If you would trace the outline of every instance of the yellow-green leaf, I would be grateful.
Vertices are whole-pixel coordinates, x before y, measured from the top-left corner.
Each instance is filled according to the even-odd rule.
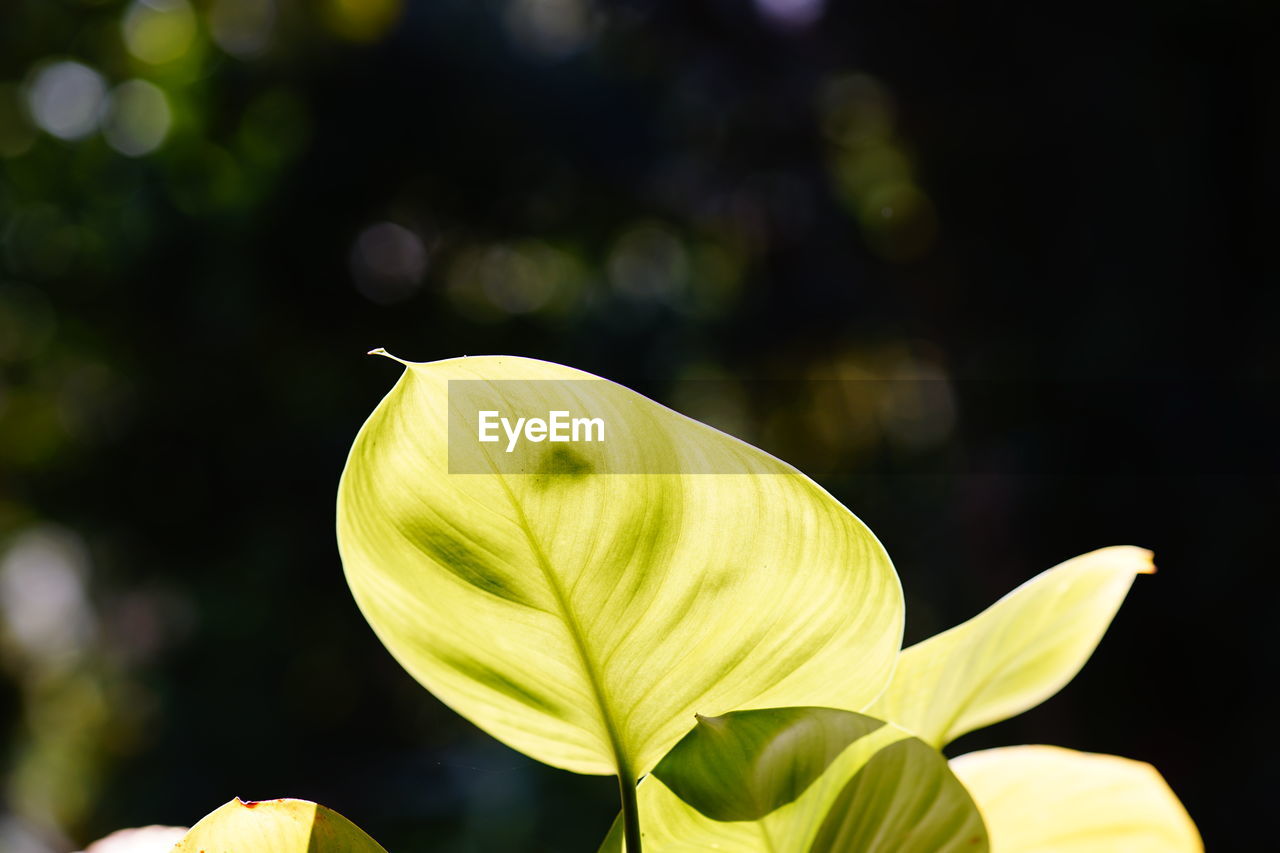
[[[666,767],[665,778],[650,774],[638,787],[644,850],[668,853],[719,850],[746,853],[982,853],[988,848],[982,820],[967,790],[956,780],[940,752],[900,730],[859,714],[817,707],[749,711],[725,715],[697,748],[683,750],[676,767]],[[621,818],[600,848],[601,853],[622,853]],[[791,768],[823,768],[814,779],[804,772],[804,786],[794,786]],[[740,804],[759,807],[746,809],[751,819],[716,820],[707,812],[745,816]],[[831,758],[832,744],[855,735],[841,753]],[[698,777],[720,772],[720,791]],[[692,766],[698,762],[706,763],[701,774]],[[681,799],[668,782],[693,802]],[[781,803],[763,815],[765,806]]]
[[[732,712],[721,717],[698,717],[698,723],[657,765],[652,773],[687,803],[707,816],[720,821],[756,820],[799,797],[852,742],[880,728],[884,722],[838,709],[795,707]]]
[[[408,671],[442,700],[497,738],[544,762],[575,771],[639,778],[692,726],[695,712],[715,716],[736,709],[806,704],[859,709],[875,698],[887,682],[900,641],[902,606],[898,580],[881,545],[860,521],[812,481],[767,454],[655,403],[621,386],[567,367],[516,357],[476,357],[408,365],[399,381],[370,417],[355,440],[338,493],[338,538],[347,578],[360,608],[384,644]],[[476,412],[486,406],[514,419],[563,411],[604,421],[606,442],[558,444],[526,442],[509,456],[504,445],[475,442]]]
[[[954,772],[972,794],[989,830],[993,853],[1200,853],[1204,848],[1194,823],[1160,774],[1150,764],[1114,756],[1079,752],[1051,746],[1019,746],[980,751],[957,757],[950,762]]]
[[[174,848],[171,853],[387,853],[384,849],[358,827],[336,812],[312,802],[296,799],[280,799],[257,802],[243,802],[237,798],[202,818]]]
[[[944,757],[936,750],[917,738],[905,738],[882,749],[856,774],[833,801],[808,853],[984,853],[989,849],[988,833],[968,791],[947,768]]]
[[[1136,574],[1154,572],[1150,551],[1130,546],[1117,546],[1090,552],[1049,569],[1021,586],[972,619],[902,651],[891,685],[866,713],[889,720],[939,748],[967,732],[1026,711],[1053,695],[1077,673],[1094,650],[1130,588]]]

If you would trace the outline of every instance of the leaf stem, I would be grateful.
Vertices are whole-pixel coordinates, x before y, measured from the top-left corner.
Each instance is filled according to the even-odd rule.
[[[620,767],[619,780],[623,822],[624,822],[625,853],[642,853],[639,813],[636,789],[636,781],[628,767]]]

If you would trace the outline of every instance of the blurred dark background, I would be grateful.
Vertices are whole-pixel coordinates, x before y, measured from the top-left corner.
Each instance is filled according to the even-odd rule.
[[[190,823],[229,798],[310,797],[344,812],[394,851],[592,851],[616,812],[614,782],[546,769],[494,743],[420,689],[377,643],[348,594],[333,538],[333,499],[348,444],[399,368],[362,354],[376,345],[413,360],[498,352],[547,358],[605,375],[737,432],[807,470],[871,525],[894,556],[908,595],[908,643],[967,618],[1031,575],[1096,546],[1130,543],[1154,548],[1160,573],[1139,580],[1095,658],[1063,693],[1026,715],[963,739],[951,752],[1026,741],[1116,753],[1156,763],[1215,849],[1248,849],[1278,793],[1273,742],[1275,513],[1280,503],[1275,419],[1278,96],[1274,4],[1260,0],[1071,4],[910,0],[632,0],[4,0],[0,12],[0,713],[4,783],[0,846],[7,853],[64,853],[122,825]],[[817,379],[806,405],[772,406],[756,380]]]

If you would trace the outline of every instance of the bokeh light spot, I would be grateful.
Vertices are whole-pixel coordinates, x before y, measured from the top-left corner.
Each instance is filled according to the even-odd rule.
[[[34,358],[42,354],[53,336],[56,325],[56,315],[51,303],[41,290],[27,285],[0,282],[0,364]]]
[[[92,134],[98,127],[106,96],[106,86],[102,75],[86,65],[73,61],[58,61],[40,68],[33,77],[27,91],[28,106],[36,124],[50,134],[65,140],[77,140]]]
[[[183,57],[191,46],[196,34],[196,17],[187,0],[136,0],[127,10],[121,24],[124,41],[131,54],[145,62],[157,65],[168,63]]]
[[[172,117],[165,94],[160,88],[147,81],[136,79],[121,84],[111,93],[110,104],[103,128],[104,136],[109,145],[121,154],[132,157],[138,157],[152,152],[162,144],[170,128]]]
[[[900,261],[911,260],[924,255],[933,243],[936,230],[936,218],[931,200],[916,186],[908,182],[886,183],[877,185],[862,198],[858,205],[859,220],[866,231],[873,249],[886,258]]]
[[[428,252],[421,239],[410,229],[392,222],[380,222],[364,229],[355,240],[349,258],[351,270],[357,289],[373,302],[384,305],[394,304],[409,299],[419,288],[428,263]]]
[[[245,109],[236,138],[237,152],[257,168],[273,171],[296,156],[307,144],[311,131],[311,117],[307,107],[297,94],[287,88],[271,89],[256,97]]]
[[[503,246],[498,246],[491,249],[485,254],[481,285],[484,293],[495,306],[510,314],[525,314],[537,310],[547,302],[554,290],[555,282],[542,274],[533,258],[526,253]]]
[[[892,96],[879,81],[866,74],[853,73],[836,76],[826,82],[818,99],[818,110],[824,133],[830,142],[829,170],[836,192],[861,225],[870,249],[892,261],[908,261],[924,256],[935,240],[937,224],[933,203],[916,182],[911,157],[894,133],[895,114]]]
[[[775,24],[786,27],[806,27],[820,19],[825,9],[825,0],[755,0],[756,7],[764,18]]]
[[[3,816],[0,820],[0,849],[8,853],[55,853],[55,848],[43,839],[36,828],[28,825],[23,821],[15,817]]]
[[[855,146],[883,140],[892,135],[895,122],[895,108],[891,96],[877,80],[865,73],[852,73],[838,76],[826,82],[819,95],[818,106],[824,132],[832,141],[845,146]]]
[[[27,657],[43,661],[59,661],[83,651],[94,630],[94,621],[87,597],[86,584],[89,566],[87,551],[79,537],[69,531],[51,527],[32,529],[18,536],[0,561],[0,610],[3,614],[7,639],[20,647]]]
[[[12,84],[0,84],[0,157],[16,157],[26,152],[34,142],[36,134],[22,100],[20,88]]]
[[[495,322],[511,316],[534,314],[553,316],[564,313],[576,303],[585,283],[586,273],[582,262],[572,253],[538,240],[528,239],[515,242],[468,248],[459,253],[450,266],[447,278],[447,292],[458,313],[476,322]]]
[[[351,41],[364,42],[373,42],[384,36],[398,21],[402,11],[402,0],[327,0],[324,7],[326,23],[334,33]]]
[[[210,143],[181,149],[175,146],[172,159],[166,159],[168,177],[166,188],[175,204],[184,212],[195,215],[217,210],[231,210],[243,205],[252,197],[254,186],[247,178],[238,160],[226,150]]]
[[[860,147],[850,152],[843,152],[836,162],[837,177],[844,190],[854,196],[866,193],[881,185],[904,183],[911,180],[912,170],[910,162],[904,153],[893,145],[884,143]]]
[[[642,223],[629,229],[616,241],[608,258],[608,268],[610,281],[616,292],[636,300],[673,303],[685,292],[689,271],[689,261],[681,240],[667,228],[657,223]]]
[[[51,204],[36,204],[15,210],[5,224],[2,237],[5,259],[10,270],[32,279],[54,278],[67,272],[73,265],[82,246],[84,235],[62,208]]]
[[[594,10],[588,0],[509,0],[504,17],[504,22],[510,38],[522,50],[535,57],[548,60],[563,59],[581,50],[591,38],[594,28]]]
[[[956,404],[954,391],[946,371],[936,364],[917,359],[905,359],[893,365],[888,378],[893,381],[882,383],[883,394],[880,400],[877,415],[882,425],[883,434],[887,440],[908,450],[917,451],[941,445],[950,437],[956,422]]]
[[[263,54],[270,45],[277,14],[276,0],[215,0],[208,13],[208,22],[213,40],[227,53],[242,59],[249,59]]]

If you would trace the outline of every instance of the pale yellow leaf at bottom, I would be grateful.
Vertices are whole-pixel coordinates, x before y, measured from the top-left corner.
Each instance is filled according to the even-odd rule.
[[[950,760],[951,769],[971,793],[987,826],[992,853],[1199,853],[1204,849],[1198,831],[1183,806],[1155,768],[1146,763],[1114,756],[1082,752],[1051,746],[1016,746],[969,753]]]

